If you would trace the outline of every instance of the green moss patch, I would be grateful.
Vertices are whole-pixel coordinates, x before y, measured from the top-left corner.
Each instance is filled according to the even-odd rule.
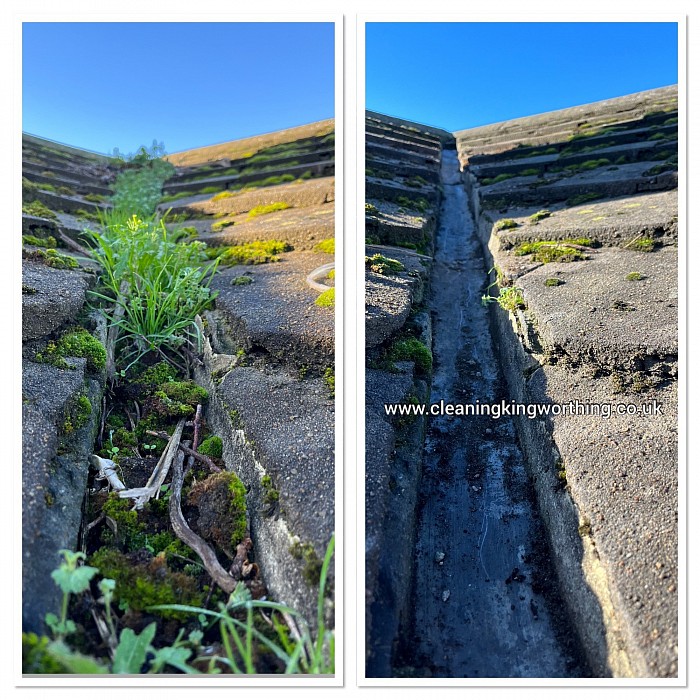
[[[80,395],[69,402],[64,417],[64,422],[62,427],[64,434],[70,434],[84,426],[88,421],[92,414],[92,404],[86,395]]]
[[[198,533],[207,540],[212,542],[223,551],[235,551],[236,546],[247,536],[246,499],[246,488],[234,473],[220,472],[196,483],[189,492],[187,502],[198,509],[198,515],[195,524]]]
[[[546,210],[541,210],[533,214],[529,217],[529,221],[534,224],[544,219],[548,218],[552,215],[552,211]]]
[[[219,232],[226,228],[234,225],[236,223],[232,220],[225,220],[221,221],[218,221],[212,224],[211,227],[212,232]]]
[[[257,206],[251,209],[248,213],[248,218],[255,218],[255,217],[279,211],[286,210],[292,206],[286,202],[275,202],[270,204]]]
[[[147,563],[137,563],[138,559],[123,554],[114,549],[102,548],[90,556],[90,565],[97,567],[103,576],[116,581],[114,600],[126,604],[133,611],[144,611],[151,606],[173,604],[193,606],[201,606],[203,602],[203,595],[198,589],[198,583],[195,579],[183,573],[175,573],[169,569],[164,556],[157,556]],[[153,613],[165,618],[185,621],[192,614],[176,610],[160,610]]]
[[[419,340],[415,338],[403,338],[395,341],[390,347],[387,354],[390,361],[410,361],[414,362],[417,370],[424,374],[430,374],[432,371],[433,359],[431,350]]]
[[[315,301],[315,305],[322,307],[334,307],[335,303],[335,287],[325,291],[320,294]]]
[[[47,207],[41,202],[39,200],[35,200],[22,206],[22,212],[29,215],[49,219],[57,219],[57,214]]]
[[[276,240],[259,241],[221,248],[211,248],[206,251],[209,258],[220,258],[220,263],[225,266],[262,264],[279,261],[279,254],[293,249],[287,242]]]
[[[185,381],[170,381],[163,383],[145,403],[151,411],[160,416],[172,418],[186,417],[193,414],[197,405],[206,402],[209,393],[191,380]]]
[[[642,252],[651,252],[657,247],[658,243],[653,239],[646,237],[642,238],[639,238],[632,241],[625,246],[626,248]]]
[[[203,440],[198,449],[198,453],[218,459],[222,459],[223,449],[223,443],[221,438],[217,436],[211,436]]]
[[[23,258],[39,262],[49,267],[60,269],[75,269],[79,268],[79,264],[73,257],[59,253],[55,248],[48,248],[44,249],[37,249],[30,251],[23,250]]]
[[[499,231],[504,230],[508,230],[513,229],[518,227],[519,225],[515,220],[511,219],[501,219],[494,224],[494,230]]]
[[[513,251],[517,256],[532,255],[532,259],[542,263],[557,262],[570,262],[589,259],[587,255],[575,246],[590,246],[593,242],[589,239],[582,239],[570,239],[559,241],[542,241],[522,243]]]
[[[44,248],[56,248],[57,244],[56,238],[52,236],[49,236],[45,238],[40,238],[36,236],[30,235],[22,235],[22,241],[23,245],[31,245]]]
[[[106,350],[99,340],[85,329],[77,328],[67,332],[57,341],[50,341],[42,352],[36,354],[35,361],[50,364],[60,368],[68,368],[65,357],[78,357],[87,359],[86,365],[89,371],[98,372],[104,369],[106,360]]]
[[[405,268],[403,264],[397,260],[385,256],[378,253],[374,255],[365,257],[365,265],[370,268],[371,271],[377,274],[386,275],[386,274],[403,272]]]
[[[335,238],[325,239],[314,246],[314,251],[324,253],[331,255],[335,255],[335,241]]]

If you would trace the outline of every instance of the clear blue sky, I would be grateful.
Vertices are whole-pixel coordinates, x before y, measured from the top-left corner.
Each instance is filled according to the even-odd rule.
[[[334,117],[334,26],[327,23],[25,23],[23,27],[23,129],[33,134],[108,154],[116,147],[125,153],[133,152],[142,144],[150,146],[153,140],[163,141],[168,152],[203,146]]]
[[[677,83],[677,25],[673,23],[367,23],[366,38],[366,92],[368,109],[453,131],[590,102]]]

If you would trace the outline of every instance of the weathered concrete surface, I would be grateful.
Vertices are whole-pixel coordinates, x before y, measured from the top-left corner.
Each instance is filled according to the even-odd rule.
[[[249,183],[253,184],[268,177],[289,175],[298,178],[306,173],[310,173],[312,177],[321,177],[334,175],[334,162],[332,158],[324,161],[294,165],[282,165],[278,168],[273,170],[262,170],[258,172],[215,176],[210,178],[184,182],[168,181],[164,187],[164,191],[168,194],[175,194],[179,192],[196,192],[209,187],[218,186],[221,190],[234,189],[239,186],[243,186]]]
[[[388,419],[383,404],[410,400],[424,402],[428,398],[430,376],[415,369],[414,362],[389,362],[385,353],[390,342],[399,332],[408,333],[429,347],[431,343],[431,318],[421,307],[429,279],[432,258],[415,252],[432,253],[433,249],[437,206],[441,198],[439,168],[441,156],[441,138],[390,118],[368,113],[366,121],[368,170],[366,174],[366,214],[367,256],[380,255],[400,262],[404,269],[400,273],[366,267],[365,300],[365,321],[367,361],[380,369],[368,369],[366,379],[366,532],[365,581],[367,649],[367,671],[372,676],[390,676],[399,632],[409,621],[416,509],[422,465],[422,451],[427,419]],[[432,205],[424,211],[409,204],[421,198]]]
[[[510,209],[505,213],[487,212],[488,216],[495,221],[507,218],[513,219],[520,225],[513,229],[497,230],[495,225],[490,234],[490,244],[494,253],[501,248],[509,248],[523,242],[536,241],[588,238],[603,245],[623,246],[641,238],[651,238],[663,244],[674,244],[678,236],[677,191],[673,190],[600,201],[594,201],[571,208],[561,204],[551,206],[551,216],[534,223],[529,218],[540,209],[536,206],[520,209]]]
[[[365,616],[368,639],[367,662],[368,674],[374,676],[390,676],[390,662],[395,652],[399,628],[406,623],[410,614],[410,592],[414,560],[413,543],[419,480],[421,476],[421,458],[426,427],[426,418],[400,421],[388,419],[384,409],[384,404],[403,402],[411,395],[422,402],[428,398],[427,383],[415,378],[413,363],[397,361],[394,372],[368,369],[366,378],[365,549]]]
[[[75,550],[82,516],[82,503],[88,475],[88,459],[97,429],[102,386],[102,380],[85,377],[85,360],[81,358],[68,358],[69,364],[76,369],[59,370],[53,366],[24,361],[22,378],[23,460],[22,485],[23,601],[22,605],[23,627],[25,631],[45,632],[44,617],[47,612],[60,612],[61,590],[52,584],[50,573],[60,562],[59,549]],[[62,427],[72,402],[80,395],[86,395],[94,408],[87,423],[67,435]]]
[[[501,152],[522,143],[538,144],[565,140],[585,124],[587,128],[597,128],[637,120],[652,112],[677,109],[678,95],[677,85],[629,95],[561,110],[455,132],[462,165],[473,154]]]
[[[82,272],[73,270],[62,270],[48,267],[38,262],[22,261],[22,282],[23,286],[22,303],[22,342],[39,338],[55,330],[76,317],[84,305],[86,292],[91,285],[92,280],[90,276]]]
[[[418,212],[410,212],[396,203],[371,198],[366,200],[367,204],[374,208],[366,212],[365,223],[365,231],[366,237],[374,242],[387,245],[408,247],[407,244],[423,250],[431,251],[436,221],[434,214],[422,214]]]
[[[676,283],[678,262],[676,247],[666,247],[654,252],[646,253],[611,248],[591,251],[589,260],[567,263],[547,263],[517,279],[529,310],[537,322],[537,332],[545,352],[562,353],[573,363],[588,364],[631,372],[651,369],[651,364],[662,360],[677,363],[678,293]],[[639,272],[644,279],[632,281],[625,279],[630,272]],[[549,288],[544,281],[553,277],[564,283]]]
[[[614,195],[649,187],[675,187],[675,171],[646,175],[650,162],[597,167],[550,184],[532,187],[538,177],[518,177],[483,189],[476,175],[465,173],[471,204],[479,220],[479,234],[488,265],[497,264],[502,284],[520,288],[526,308],[509,313],[492,304],[495,336],[511,399],[527,404],[634,404],[638,415],[560,415],[536,418],[516,417],[516,424],[537,495],[540,511],[549,531],[553,559],[570,618],[582,641],[593,675],[672,677],[677,675],[677,247],[677,193],[673,190],[619,198]],[[558,240],[587,237],[608,247],[583,250],[586,261],[542,263],[515,253],[520,242]],[[647,117],[651,94],[596,108],[601,125],[614,124],[629,104],[633,120],[664,125],[676,112]],[[480,142],[460,141],[463,162],[487,163],[477,153],[512,149],[517,124],[503,134],[494,129]],[[550,205],[553,199],[571,195],[577,182],[602,198],[573,207]],[[561,130],[576,131],[574,123],[544,126],[530,143],[563,145]],[[510,201],[523,206],[498,206],[498,212],[489,211],[485,190],[511,191]],[[587,156],[594,160],[604,151],[605,135],[579,141],[590,142]],[[634,251],[635,241],[650,237],[658,247],[651,252]],[[512,217],[520,226],[506,231],[495,231],[494,221]],[[533,226],[526,217],[545,207],[553,213]],[[657,402],[662,414],[643,415],[641,406]],[[650,132],[634,128],[611,133],[626,136]],[[545,280],[559,280],[556,286],[545,286]],[[672,96],[664,109],[675,109]],[[626,279],[630,273],[638,273],[639,279]],[[591,608],[599,612],[592,622]],[[675,141],[665,145],[675,151]]]
[[[291,208],[251,218],[244,215],[230,216],[210,222],[193,221],[189,222],[201,232],[199,238],[211,246],[236,245],[247,242],[270,240],[281,240],[293,246],[295,250],[310,250],[322,240],[335,237],[335,209],[333,203],[318,206],[305,207],[299,209]],[[232,221],[235,223],[219,231],[211,231],[218,221]]]
[[[398,200],[403,199],[413,202],[424,199],[433,207],[438,205],[440,196],[439,191],[433,186],[421,186],[417,187],[406,184],[404,178],[398,178],[390,180],[371,177],[366,177],[366,196],[370,199],[384,199],[390,201],[398,202]],[[411,204],[404,204],[404,208],[410,211],[416,208]]]
[[[317,267],[330,261],[332,256],[318,253],[282,253],[283,262],[252,266],[236,266],[220,271],[213,280],[212,288],[219,292],[216,302],[217,311],[225,317],[228,339],[246,352],[265,352],[265,362],[289,365],[298,369],[314,367],[322,372],[324,368],[332,365],[334,356],[334,309],[315,305],[318,293],[305,283],[306,276]],[[241,276],[251,277],[253,283],[240,285],[233,282]]]
[[[257,368],[236,366],[237,357],[213,354],[208,339],[205,343],[205,367],[197,371],[196,380],[210,390],[210,399],[207,416],[210,427],[223,438],[225,464],[244,481],[248,490],[246,498],[257,560],[266,584],[275,600],[283,601],[298,610],[315,626],[318,590],[317,565],[323,558],[334,527],[334,405],[327,386],[319,379],[295,379],[282,372],[261,371]],[[270,488],[279,491],[278,499],[270,499]],[[270,476],[271,486],[265,486],[262,479]]]
[[[371,256],[380,251],[388,258],[397,260],[404,265],[405,272],[378,274],[367,268],[365,278],[365,346],[371,349],[386,341],[404,325],[414,303],[420,303],[423,293],[423,279],[427,274],[427,267],[422,263],[422,258],[407,250],[402,251],[398,249],[382,250],[382,247],[367,246],[366,254]]]
[[[517,177],[480,188],[480,195],[485,207],[496,202],[503,202],[509,205],[525,205],[537,202],[546,204],[566,200],[580,195],[595,194],[601,199],[607,197],[619,197],[644,192],[677,188],[677,173],[672,171],[666,172],[656,175],[646,175],[647,171],[657,164],[656,160],[617,166],[604,166],[592,170],[576,173],[568,177],[548,177],[541,179],[536,176]]]
[[[214,200],[212,195],[198,195],[158,205],[160,210],[172,209],[174,213],[186,211],[196,217],[200,213],[206,215],[235,215],[248,212],[256,206],[272,204],[278,202],[285,202],[296,208],[319,206],[334,201],[334,178],[320,178],[309,181],[297,182],[262,188],[246,192],[231,192],[231,196]]]
[[[253,155],[263,150],[282,144],[289,144],[304,139],[324,139],[334,132],[334,119],[329,119],[306,125],[278,131],[253,137],[246,138],[205,147],[196,148],[167,155],[167,160],[177,166],[190,166],[198,164],[207,163],[223,158],[234,159],[243,157],[247,154]]]

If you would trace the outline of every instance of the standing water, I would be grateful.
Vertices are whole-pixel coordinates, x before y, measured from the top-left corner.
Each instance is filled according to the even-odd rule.
[[[414,616],[411,630],[404,631],[399,666],[404,665],[403,673],[441,677],[571,677],[585,674],[575,650],[572,631],[565,628],[563,606],[557,595],[555,578],[547,559],[544,525],[539,521],[532,491],[511,417],[495,420],[489,416],[446,417],[432,417],[425,448],[418,522],[413,600]],[[444,150],[441,176],[444,192],[433,271],[431,301],[435,370],[430,401],[459,404],[500,402],[505,396],[488,324],[488,310],[480,303],[487,275],[461,181],[456,151]]]

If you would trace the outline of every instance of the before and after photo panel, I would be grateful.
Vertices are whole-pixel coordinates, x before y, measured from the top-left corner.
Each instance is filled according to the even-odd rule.
[[[686,684],[684,372],[685,255],[685,21],[387,21],[347,18],[357,35],[358,96],[350,103],[342,16],[259,21],[17,21],[21,180],[21,307],[21,469],[14,496],[18,511],[15,685],[23,686],[138,684],[146,679],[197,687],[233,684],[391,686],[637,683]]]

